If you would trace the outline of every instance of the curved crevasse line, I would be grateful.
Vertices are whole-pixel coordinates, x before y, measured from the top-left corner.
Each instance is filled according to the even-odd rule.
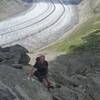
[[[22,15],[9,19],[10,20],[6,20],[0,23],[0,31],[2,29],[10,28],[10,27],[18,25],[22,23],[22,22],[26,22],[27,20],[32,19],[38,17],[39,14],[44,13],[45,10],[47,10],[48,4],[44,4],[39,2],[39,3],[36,3],[37,6],[33,9],[32,7],[26,14],[21,16]],[[42,0],[45,1],[47,0]],[[40,6],[43,5],[45,6]],[[38,2],[38,0],[36,1]],[[5,25],[5,28],[4,27]]]
[[[28,5],[29,7],[30,8],[26,9],[20,13],[18,13],[14,15],[9,18],[5,19],[4,21],[10,20],[16,17],[23,16],[24,15],[33,9],[35,9],[36,5],[37,7],[37,2],[36,4],[37,0],[33,0],[35,1],[30,3],[32,4],[24,4],[22,0],[21,3],[17,3],[20,5],[21,5],[25,6]],[[21,0],[17,1],[19,2]],[[16,1],[18,0],[14,0]],[[14,8],[15,8],[15,7],[14,6]],[[2,20],[2,22],[3,22],[3,21]]]
[[[15,44],[19,43],[20,44],[21,44],[27,48],[29,49],[29,47],[31,51],[33,47],[34,49],[39,48],[43,48],[47,46],[47,45],[52,43],[59,38],[63,36],[61,35],[65,34],[63,33],[70,30],[74,25],[78,23],[79,19],[78,16],[77,7],[69,5],[69,6],[64,5],[66,10],[65,11],[64,15],[61,17],[59,21],[50,27],[43,31],[39,32],[39,33],[34,35],[33,33],[30,37],[28,37],[26,38],[22,40],[22,38],[20,41],[20,38],[18,42],[17,40],[14,44],[13,42],[12,45]],[[67,17],[66,15],[67,13]]]
[[[46,29],[56,23],[61,17],[64,13],[65,12],[65,9],[61,2],[57,0],[57,2],[59,2],[61,5],[56,5],[56,9],[58,11],[61,10],[60,8],[62,7],[62,11],[61,13],[58,17],[53,23],[50,23],[50,25],[48,25],[37,32],[35,32],[34,34],[32,33],[31,34],[26,34],[26,37],[24,33],[24,36],[19,38],[19,39],[16,39],[16,40],[14,39],[15,40],[10,42],[10,44],[16,41],[18,41],[22,39],[24,39],[32,35],[32,36],[38,33],[40,31],[40,32]],[[20,33],[19,35],[21,35]],[[59,10],[58,10],[59,7]],[[42,22],[43,23],[43,22]],[[49,23],[48,23],[49,24]],[[28,31],[29,32],[29,31]],[[4,44],[3,45],[4,45]]]
[[[31,48],[39,48],[45,46],[50,43],[54,41],[63,35],[65,31],[67,31],[71,28],[72,28],[73,25],[77,23],[73,20],[76,20],[75,16],[77,16],[70,10],[75,9],[70,5],[68,6],[64,5],[62,1],[58,0],[55,0],[59,3],[55,4],[53,0],[53,4],[55,8],[55,9],[52,14],[50,14],[47,18],[43,18],[45,19],[41,21],[33,25],[33,24],[28,27],[25,28],[21,30],[18,30],[14,32],[12,32],[7,35],[0,36],[2,37],[0,38],[4,41],[1,41],[1,46],[7,46],[15,44],[20,44],[28,48],[28,49]]]
[[[47,46],[49,44],[50,44],[59,38],[63,36],[61,35],[65,34],[63,33],[70,30],[74,25],[78,23],[78,18],[79,20],[78,16],[77,7],[72,6],[68,5],[70,6],[65,6],[65,10],[66,8],[64,15],[60,18],[61,19],[56,22],[58,23],[56,23],[50,27],[45,30],[42,31],[37,34],[33,35],[35,34],[33,34],[29,37],[25,39],[21,40],[15,42],[15,44],[20,42],[22,44],[26,47],[29,48],[35,48],[33,49],[39,48],[43,48]],[[27,42],[30,41],[30,44]],[[67,17],[66,15],[67,13]],[[70,17],[69,15],[70,13]],[[12,44],[14,44],[13,42]]]
[[[6,40],[6,41],[4,41],[5,42],[7,41],[7,38],[9,38],[10,39],[9,36],[6,36],[9,35],[9,34],[5,35],[2,37],[2,40]],[[19,33],[19,37],[17,33],[13,33],[17,35],[16,38],[20,37],[21,34]],[[23,32],[24,30],[21,30],[21,31],[24,37],[25,37],[25,33],[23,34]],[[55,9],[51,12],[51,15],[54,12]],[[36,26],[36,29],[37,29],[37,26]],[[34,28],[34,27],[31,27]],[[27,28],[26,29],[27,30]],[[11,35],[11,33],[10,34]],[[12,35],[13,36],[13,34]],[[26,34],[27,35],[27,34]],[[13,38],[13,37],[12,38]],[[8,40],[9,41],[9,40]],[[14,41],[15,41],[15,40]],[[2,42],[3,42],[3,41]]]
[[[38,23],[44,20],[45,18],[49,17],[49,15],[54,11],[55,8],[54,5],[49,5],[48,8],[42,14],[39,15],[36,18],[34,18],[27,20],[24,22],[20,24],[17,25],[9,28],[10,28],[4,29],[5,31],[3,31],[3,30],[1,31],[1,30],[0,31],[1,31],[0,35],[2,36],[2,35],[8,34],[15,31],[18,31],[18,30],[24,29],[24,28],[30,27],[30,26]],[[14,28],[15,27],[15,28]],[[2,31],[3,31],[3,32]]]

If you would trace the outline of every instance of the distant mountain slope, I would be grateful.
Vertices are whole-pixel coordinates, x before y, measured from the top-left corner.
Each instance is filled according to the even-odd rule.
[[[80,45],[78,44],[82,43],[82,37],[84,37],[88,35],[88,34],[93,32],[96,31],[100,30],[100,7],[99,9],[100,5],[99,0],[95,0],[91,1],[91,0],[86,1],[88,0],[84,0],[78,5],[79,9],[79,22],[71,31],[67,32],[66,33],[66,34],[57,41],[46,48],[45,50],[51,50],[55,52],[66,52],[70,50],[71,49],[69,49],[71,45]],[[98,7],[98,12],[97,10]]]
[[[0,21],[5,19],[8,18],[15,16],[17,14],[19,14],[25,11],[30,8],[31,4],[30,4],[26,2],[24,2],[20,0],[0,0]]]

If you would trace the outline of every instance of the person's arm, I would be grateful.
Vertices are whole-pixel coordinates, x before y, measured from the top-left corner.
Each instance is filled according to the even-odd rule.
[[[34,73],[36,70],[37,72],[37,64],[36,62],[33,66],[33,68],[29,71],[29,75],[27,76],[31,77]]]
[[[37,61],[33,66],[33,68],[37,68]]]
[[[48,62],[46,61],[45,60],[46,68],[48,68]]]
[[[32,68],[30,71],[29,69],[28,78],[29,79],[32,77],[34,69]]]
[[[48,63],[49,62],[45,61],[45,68],[48,74]]]
[[[37,72],[37,63],[38,65],[37,61],[33,66],[34,73],[36,70]]]

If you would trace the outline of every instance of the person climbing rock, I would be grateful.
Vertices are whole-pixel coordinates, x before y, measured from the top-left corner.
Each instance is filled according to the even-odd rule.
[[[46,87],[47,85],[48,90],[49,88],[53,88],[51,81],[48,79],[48,63],[45,59],[45,56],[44,55],[40,55],[40,56],[36,58],[36,61],[34,65],[33,64],[33,69],[31,70],[31,74],[29,76],[31,77],[35,75],[41,83],[43,83]]]

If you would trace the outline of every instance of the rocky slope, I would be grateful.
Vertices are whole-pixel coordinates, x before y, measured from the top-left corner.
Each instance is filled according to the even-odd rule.
[[[8,65],[2,64],[4,65],[0,65],[0,100],[52,100],[51,96],[48,92],[44,87],[44,86],[37,81],[35,80],[33,83],[31,80],[27,80],[27,75],[25,71],[20,69],[15,69],[13,68],[9,65]]]
[[[32,99],[37,100],[52,100],[52,97],[48,91],[41,83],[36,80],[32,81],[33,80],[28,80],[27,77],[28,77],[27,73],[28,71],[23,70],[25,69],[25,65],[28,64],[30,59],[29,58],[27,54],[28,51],[24,48],[18,45],[15,45],[15,46],[4,48],[0,48],[0,100],[34,100]]]
[[[6,51],[1,48],[0,63],[0,100],[100,100],[100,73],[100,43],[100,31],[99,29],[95,31],[90,35],[89,35],[85,38],[82,39],[85,40],[83,44],[77,46],[72,44],[71,49],[72,53],[64,53],[62,56],[61,52],[59,52],[58,56],[52,54],[54,54],[50,48],[49,50],[48,61],[51,55],[52,57],[56,57],[50,61],[49,62],[49,78],[55,82],[59,83],[61,86],[60,88],[56,88],[49,92],[47,90],[43,85],[36,80],[32,81],[31,80],[27,80],[27,76],[26,67],[25,67],[22,62],[23,69],[17,69],[11,65],[16,64],[16,62],[15,62],[11,60],[15,60],[11,57],[18,58],[17,63],[18,63],[20,63],[21,55],[21,54],[18,49],[17,55],[16,52],[15,54],[16,49],[11,50],[11,46],[9,51],[7,48]],[[93,0],[92,2],[84,0],[83,0],[79,6],[80,12],[80,16],[81,20],[80,21],[82,24],[83,20],[85,21],[92,16],[99,13],[99,5],[99,0]],[[40,51],[41,53],[45,53],[45,51]],[[25,57],[27,52],[25,53]],[[8,59],[10,56],[10,60]],[[93,4],[90,3],[94,2],[93,3]],[[96,5],[94,6],[91,5]]]

